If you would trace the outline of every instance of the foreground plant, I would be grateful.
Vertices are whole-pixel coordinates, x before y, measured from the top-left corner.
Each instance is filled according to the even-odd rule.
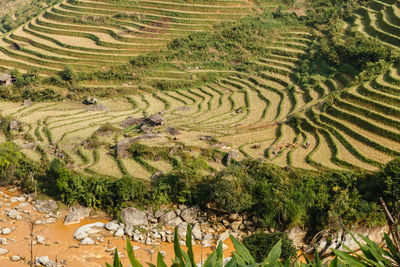
[[[208,257],[205,262],[200,265],[204,267],[220,267],[224,266],[229,267],[263,266],[261,267],[278,266],[296,266],[300,267],[311,266],[323,266],[321,265],[313,265],[310,263],[300,263],[296,261],[291,264],[289,260],[286,264],[282,264],[279,260],[281,253],[282,240],[281,240],[276,243],[262,263],[256,263],[255,259],[252,257],[248,249],[234,237],[231,234],[230,237],[234,246],[235,250],[232,254],[232,258],[224,265],[223,248],[223,243],[220,241],[216,249]],[[197,266],[194,259],[192,240],[192,233],[190,225],[187,226],[186,242],[187,252],[182,250],[179,243],[177,228],[175,228],[174,237],[174,247],[175,257],[172,261],[171,267],[193,267]],[[144,267],[135,257],[132,246],[128,238],[127,241],[127,251],[129,260],[132,267]],[[166,267],[169,266],[165,263],[164,258],[161,253],[158,253],[156,265],[147,262],[148,267]],[[119,257],[117,248],[114,255],[114,260],[113,265],[106,264],[107,267],[123,267]],[[340,265],[329,265],[334,267]],[[317,253],[315,258],[318,258]]]
[[[307,262],[303,263],[297,259],[283,263],[280,261],[281,253],[282,240],[279,240],[271,250],[265,259],[261,263],[257,263],[245,246],[234,237],[230,235],[235,250],[232,254],[232,257],[225,265],[223,259],[223,243],[220,241],[217,247],[201,266],[206,267],[268,267],[320,267],[324,266],[331,267],[343,267],[347,266],[368,267],[381,267],[391,266],[396,267],[400,266],[400,254],[397,247],[386,233],[384,234],[387,250],[384,249],[367,237],[359,235],[365,244],[363,244],[356,239],[354,235],[350,233],[353,240],[357,243],[362,254],[356,254],[351,250],[345,246],[346,251],[333,250],[334,254],[336,255],[334,259],[327,263],[322,263],[316,248],[315,251],[315,256],[313,261],[309,261],[305,256]],[[187,252],[182,250],[179,243],[177,228],[175,228],[174,237],[174,247],[175,257],[172,261],[171,267],[193,267],[197,266],[194,259],[192,240],[192,233],[190,225],[187,226],[186,242]],[[128,238],[127,241],[127,252],[131,267],[144,267],[135,257],[132,246]],[[162,254],[158,252],[156,265],[147,262],[148,267],[167,267]],[[114,257],[113,265],[105,263],[107,267],[123,267],[118,254],[117,248]]]

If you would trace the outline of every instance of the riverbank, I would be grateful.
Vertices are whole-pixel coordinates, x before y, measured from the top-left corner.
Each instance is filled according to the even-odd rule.
[[[83,266],[92,267],[105,266],[105,262],[112,262],[113,254],[116,246],[122,255],[122,262],[129,267],[125,246],[126,242],[125,237],[115,237],[110,231],[104,230],[98,233],[99,237],[95,239],[95,244],[91,245],[81,245],[79,240],[74,239],[73,235],[77,229],[83,226],[97,222],[106,223],[111,221],[111,218],[101,212],[83,219],[80,223],[68,225],[64,225],[64,218],[70,212],[66,209],[59,209],[54,216],[39,212],[35,207],[34,202],[30,202],[27,198],[23,199],[21,194],[18,190],[7,188],[0,188],[3,193],[0,197],[0,221],[1,235],[0,250],[7,251],[0,256],[0,266],[27,266],[27,263],[30,259],[30,226],[32,221],[35,222],[33,233],[33,240],[35,244],[33,246],[33,258],[42,257],[46,257],[53,262],[58,262],[58,266],[79,267]],[[132,241],[136,255],[141,263],[150,262],[155,263],[157,253],[161,252],[166,255],[166,259],[174,258],[173,247],[173,243],[163,242],[158,245],[148,245]],[[194,248],[197,263],[202,261],[201,254],[205,259],[211,252],[213,247],[203,247],[197,244]],[[226,248],[224,253],[227,258],[231,254],[232,246],[229,239],[225,241]],[[10,210],[17,210],[21,217],[9,216]],[[11,233],[8,233],[3,229],[10,229]],[[17,261],[12,261],[11,258],[17,260],[19,256],[21,259]]]

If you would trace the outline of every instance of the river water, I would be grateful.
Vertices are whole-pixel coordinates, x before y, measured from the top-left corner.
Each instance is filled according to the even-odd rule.
[[[105,262],[112,263],[113,256],[113,252],[107,252],[110,248],[117,247],[123,256],[122,261],[125,266],[129,266],[125,247],[126,241],[122,238],[116,238],[111,236],[108,232],[104,231],[104,241],[94,245],[81,245],[77,248],[80,242],[73,239],[73,234],[79,227],[83,225],[100,221],[105,223],[111,220],[107,215],[101,212],[94,216],[82,220],[79,224],[67,225],[63,224],[64,217],[69,212],[66,210],[60,210],[61,216],[53,223],[42,225],[35,225],[34,230],[34,236],[39,235],[43,236],[46,240],[45,245],[38,244],[33,246],[33,258],[44,256],[48,256],[50,260],[59,262],[66,261],[66,266],[77,267],[87,266],[92,267],[105,266]],[[46,220],[45,215],[35,212],[30,205],[22,208],[22,210],[30,210],[32,214],[28,215],[24,214],[24,219],[17,221],[9,218],[5,213],[8,203],[13,207],[21,203],[10,203],[9,199],[0,199],[3,203],[0,207],[0,229],[6,227],[11,228],[15,227],[14,231],[7,235],[0,235],[1,238],[7,238],[9,244],[3,245],[0,244],[0,248],[4,248],[10,251],[0,257],[0,267],[28,266],[27,263],[30,258],[30,226],[29,221],[36,219],[41,219]],[[141,263],[151,262],[155,264],[158,251],[164,251],[166,254],[165,258],[167,263],[170,263],[170,259],[174,257],[173,248],[173,243],[165,243],[155,246],[148,246],[140,243],[132,242],[132,245],[141,248],[135,251],[135,254]],[[194,245],[195,262],[200,262],[208,256],[211,252],[211,248],[203,248],[199,245]],[[224,252],[224,257],[229,257],[232,251],[232,245],[230,239],[224,242],[228,247]],[[10,257],[16,255],[25,257],[25,261],[14,262],[10,261]],[[0,188],[5,193],[10,197],[15,196],[20,196],[19,192],[10,192],[5,188]]]

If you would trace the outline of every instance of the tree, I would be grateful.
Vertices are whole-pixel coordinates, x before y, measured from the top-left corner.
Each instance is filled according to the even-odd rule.
[[[66,65],[65,67],[64,65],[64,70],[59,72],[59,76],[65,81],[72,83],[77,79],[76,75],[70,66]]]
[[[387,163],[381,171],[377,173],[378,178],[383,186],[383,196],[386,203],[390,207],[399,210],[400,192],[400,158],[396,158],[391,161]]]

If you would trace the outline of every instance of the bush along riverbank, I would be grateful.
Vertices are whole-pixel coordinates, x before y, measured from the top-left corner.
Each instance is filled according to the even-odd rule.
[[[379,226],[385,224],[385,219],[380,207],[379,197],[383,197],[389,208],[395,211],[399,209],[400,183],[399,159],[393,160],[379,171],[373,173],[349,171],[311,171],[292,168],[282,168],[274,165],[253,160],[246,160],[232,164],[226,169],[205,174],[201,159],[190,158],[169,173],[164,174],[153,181],[147,182],[127,176],[120,179],[101,176],[78,173],[67,167],[64,162],[58,159],[38,164],[26,158],[19,150],[17,146],[10,143],[5,143],[0,146],[0,172],[2,179],[2,185],[15,184],[29,192],[34,190],[36,184],[37,190],[71,206],[78,204],[96,209],[104,209],[114,214],[117,219],[121,218],[120,211],[127,207],[135,207],[141,209],[156,209],[162,205],[181,204],[192,207],[198,205],[200,210],[211,211],[220,217],[219,221],[225,227],[253,232],[257,229],[264,229],[268,231],[284,231],[296,227],[307,230],[306,239],[310,239],[323,229],[332,228],[342,224],[349,226]],[[233,220],[228,217],[236,213],[241,219]],[[213,218],[213,214],[207,214],[206,218]],[[234,221],[238,222],[230,226]]]

